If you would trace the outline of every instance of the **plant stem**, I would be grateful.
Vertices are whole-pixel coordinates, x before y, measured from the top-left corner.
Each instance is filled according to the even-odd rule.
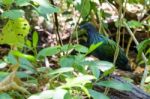
[[[148,66],[147,61],[148,61],[145,55],[143,54],[145,53],[142,53],[142,57],[144,61],[145,65],[145,67],[142,79],[140,85],[141,88],[143,88],[145,79],[146,79],[148,72]],[[135,37],[133,33],[125,21],[124,20],[124,24],[127,29],[129,33],[133,39],[137,47],[139,44],[139,43]]]
[[[59,25],[58,20],[57,13],[54,13],[54,18],[56,29],[57,34],[58,36],[59,42],[62,47],[63,43],[60,36],[59,31]],[[49,0],[53,6],[54,5],[55,5],[53,0]]]

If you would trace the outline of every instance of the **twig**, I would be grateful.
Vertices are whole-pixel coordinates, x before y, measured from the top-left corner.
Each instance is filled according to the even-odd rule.
[[[128,57],[130,47],[133,39],[132,36],[129,38],[129,40],[126,50],[126,56]],[[134,30],[133,33],[134,35],[136,32],[136,30]]]
[[[56,29],[56,30],[58,37],[60,45],[63,45],[59,32],[59,25],[58,20],[57,13],[54,13],[54,18]],[[53,0],[49,0],[53,6],[54,5],[55,5]]]

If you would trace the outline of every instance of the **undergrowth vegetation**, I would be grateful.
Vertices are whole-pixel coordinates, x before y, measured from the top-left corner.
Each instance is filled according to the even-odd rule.
[[[111,78],[110,76],[116,69],[113,63],[96,59],[91,59],[87,58],[91,52],[93,52],[99,45],[100,47],[102,43],[93,44],[88,48],[80,44],[80,36],[84,35],[83,31],[78,31],[78,26],[82,21],[83,23],[89,21],[93,22],[98,28],[100,32],[107,36],[113,35],[109,27],[109,21],[112,21],[111,16],[114,16],[109,13],[105,12],[105,10],[99,7],[102,3],[107,3],[116,7],[117,12],[117,22],[114,18],[114,25],[116,30],[115,35],[117,35],[116,40],[118,44],[126,40],[120,40],[120,36],[122,31],[127,32],[130,37],[128,40],[126,46],[122,43],[122,47],[126,48],[126,55],[129,56],[131,44],[133,41],[138,52],[136,59],[138,64],[144,65],[144,71],[143,75],[141,79],[140,86],[148,92],[150,92],[149,88],[150,86],[150,81],[148,65],[150,65],[150,50],[149,46],[150,42],[149,36],[145,37],[144,40],[138,40],[134,35],[140,31],[141,31],[149,35],[150,28],[150,18],[148,14],[148,11],[150,3],[149,0],[121,0],[123,1],[115,0],[54,0],[0,0],[0,23],[1,21],[0,29],[0,46],[6,46],[9,50],[2,56],[3,51],[0,52],[1,57],[0,62],[0,99],[85,99],[89,98],[98,99],[109,99],[109,92],[110,88],[122,91],[132,91],[132,87],[131,84],[123,83]],[[49,44],[44,47],[40,45],[42,36],[41,27],[43,31],[49,31],[55,34],[55,38],[56,44],[54,43],[53,45]],[[143,8],[139,12],[139,17],[135,18],[131,15],[128,20],[125,13],[129,10],[125,8],[131,4],[140,4]],[[65,22],[68,23],[71,29],[67,35],[69,35],[67,42],[62,38],[63,30],[66,24],[58,21],[63,19],[63,17],[67,17]],[[104,87],[104,90],[95,90],[100,87]],[[42,18],[42,23],[38,22],[40,19],[38,18]],[[130,82],[131,78],[126,81]],[[54,27],[53,29],[50,27]]]

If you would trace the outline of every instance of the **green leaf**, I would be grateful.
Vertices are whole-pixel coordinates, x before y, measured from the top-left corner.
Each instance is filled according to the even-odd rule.
[[[93,75],[97,78],[99,78],[100,74],[100,70],[101,71],[103,72],[103,76],[106,76],[110,74],[115,70],[115,66],[110,62],[106,61],[101,61],[98,60],[94,61],[89,61],[85,62],[88,64],[85,64],[89,66],[91,70]]]
[[[9,94],[5,93],[0,93],[0,99],[13,99]]]
[[[67,90],[58,88],[59,89],[56,89],[53,95],[53,98],[51,99],[66,99],[64,98],[67,93],[68,93]],[[42,99],[43,99],[43,98],[42,97]]]
[[[30,26],[27,20],[23,18],[18,18],[20,19],[10,20],[8,21],[7,24],[3,27],[2,32],[0,35],[0,44],[7,44],[13,46],[22,48],[24,44],[24,40],[26,36],[27,36],[29,32]]]
[[[97,66],[93,65],[94,66],[90,66],[90,68],[92,72],[93,75],[98,79],[100,75],[100,71]]]
[[[100,42],[96,44],[92,44],[89,49],[87,53],[85,54],[87,55],[94,51],[94,50],[102,44],[102,42]]]
[[[75,50],[79,52],[86,53],[88,52],[88,48],[79,44],[75,45]]]
[[[52,99],[54,92],[54,90],[46,90],[42,92],[39,94],[30,96],[28,99]]]
[[[1,16],[5,18],[13,19],[17,19],[23,17],[24,15],[24,11],[22,10],[10,10],[3,12]]]
[[[54,46],[56,47],[48,47],[43,49],[38,53],[37,58],[45,58],[45,57],[54,55],[60,52],[60,47],[58,46]]]
[[[47,17],[46,18],[47,14],[51,14],[54,13],[59,12],[59,8],[56,7],[52,5],[51,6],[48,0],[33,0],[31,1],[35,2],[39,4],[39,7],[37,8],[35,8],[39,14],[45,17],[46,19]]]
[[[29,78],[33,78],[33,76],[31,76],[27,73],[23,72],[17,72],[16,76],[17,74],[17,78],[18,77],[22,79],[24,78],[29,79]]]
[[[95,61],[95,65],[103,72],[113,69],[114,67],[113,63],[106,61]]]
[[[63,45],[61,48],[61,51],[66,52],[74,48],[75,47],[71,44],[65,44],[67,45]]]
[[[13,0],[2,0],[2,3],[5,5],[9,6],[15,1]]]
[[[127,23],[130,28],[135,28],[142,27],[142,24],[140,22],[133,20],[129,21]]]
[[[37,3],[40,5],[45,6],[49,6],[49,1],[47,0],[30,0]]]
[[[78,10],[80,11],[82,17],[84,18],[90,13],[91,7],[90,0],[81,0],[81,5],[78,6]]]
[[[15,56],[27,59],[31,61],[36,61],[35,57],[31,55],[24,54],[16,50],[12,50],[10,53]]]
[[[145,50],[150,43],[150,39],[147,39],[143,41],[137,46],[138,51],[138,55],[137,57],[139,60],[142,54],[143,50]]]
[[[46,17],[47,14],[52,14],[58,12],[59,12],[59,8],[55,7],[51,5],[52,6],[39,6],[37,9],[37,10],[39,13],[41,15],[45,17]]]
[[[28,99],[69,99],[65,97],[67,96],[66,95],[68,94],[68,91],[64,89],[56,88],[58,89],[52,90],[46,90],[42,92],[39,94],[30,96]]]
[[[92,80],[96,79],[94,76],[90,75],[82,75],[80,76],[79,76],[75,78],[66,79],[67,83],[59,87],[60,88],[69,88],[69,89],[73,87],[78,87],[82,89],[86,94],[89,98],[90,96],[90,95],[87,88],[83,86],[86,85],[84,84],[91,83]]]
[[[36,73],[36,71],[33,66],[27,59],[23,58],[19,58],[20,66],[20,67],[30,71],[33,73]]]
[[[69,88],[74,87],[80,85],[86,85],[84,84],[89,83],[93,80],[96,79],[94,76],[90,75],[83,75],[76,77],[77,78],[66,79],[67,83],[66,84],[61,86],[63,88]]]
[[[59,65],[62,67],[72,67],[75,61],[75,58],[72,56],[68,56],[66,57],[61,57],[59,61]]]
[[[93,99],[109,99],[109,97],[104,94],[91,89],[88,90],[90,94]]]
[[[96,85],[101,86],[112,88],[117,89],[115,90],[127,91],[131,91],[132,90],[132,86],[129,84],[120,82],[116,80],[111,80],[109,81],[101,81],[96,84]]]
[[[34,31],[32,39],[33,41],[33,47],[36,48],[38,43],[39,38],[38,37],[38,33],[35,31]]]
[[[30,40],[26,40],[26,44],[28,48],[32,49],[32,45]]]
[[[50,75],[61,74],[64,73],[69,72],[73,72],[75,70],[71,67],[63,67],[61,68],[60,68],[50,72],[48,75]]]
[[[18,63],[15,57],[13,57],[15,56],[9,53],[8,56],[5,57],[5,61],[8,63],[13,64],[13,65]]]
[[[1,70],[0,75],[0,81],[1,81],[10,74],[7,72],[2,72]]]
[[[20,7],[30,5],[30,1],[32,0],[15,0],[15,4],[18,6],[22,6]]]

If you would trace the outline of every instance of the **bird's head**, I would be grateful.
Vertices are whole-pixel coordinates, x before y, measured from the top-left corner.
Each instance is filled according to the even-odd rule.
[[[88,22],[89,23],[87,23],[80,25],[80,29],[84,29],[88,31],[97,31],[97,30],[94,26],[93,24]]]

